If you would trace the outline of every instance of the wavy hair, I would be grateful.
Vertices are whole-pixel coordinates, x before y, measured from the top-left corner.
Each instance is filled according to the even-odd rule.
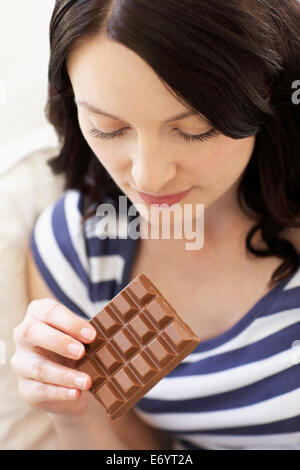
[[[283,237],[283,231],[291,227],[299,227],[300,194],[300,108],[293,98],[295,83],[300,77],[300,3],[296,0],[146,0],[57,0],[50,23],[50,57],[48,73],[48,99],[45,109],[46,118],[54,127],[59,139],[59,154],[48,161],[53,173],[65,175],[65,189],[79,189],[84,196],[83,221],[94,214],[104,195],[116,202],[122,193],[85,141],[79,126],[73,90],[66,68],[66,58],[76,42],[104,32],[107,37],[128,47],[150,65],[162,82],[176,98],[190,109],[204,115],[218,131],[231,138],[238,139],[256,135],[255,147],[238,188],[238,202],[242,210],[252,218],[254,224],[246,238],[246,249],[258,257],[277,256],[284,260],[273,273],[268,285],[272,286],[295,273],[299,266],[298,255],[293,245]],[[252,245],[253,237],[259,230],[268,250],[259,250]]]

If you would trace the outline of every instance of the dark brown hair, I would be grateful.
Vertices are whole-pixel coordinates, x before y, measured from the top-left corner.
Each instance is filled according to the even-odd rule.
[[[300,211],[300,107],[294,103],[292,85],[300,76],[300,3],[296,0],[145,0],[57,0],[51,20],[50,30],[49,94],[45,112],[49,122],[54,126],[60,141],[60,154],[48,162],[55,174],[65,173],[65,189],[74,188],[80,190],[84,197],[84,220],[94,213],[104,194],[116,202],[123,193],[116,185],[84,139],[79,126],[72,87],[66,68],[66,58],[76,42],[103,32],[107,37],[124,45],[132,50],[151,66],[163,83],[175,97],[191,110],[202,113],[218,131],[231,138],[238,139],[256,135],[255,148],[243,175],[238,191],[239,206],[255,221],[246,238],[246,249],[258,256],[278,256],[284,261],[272,275],[270,286],[292,275],[299,266],[297,253],[293,245],[279,234],[287,228],[300,226],[297,217]],[[259,231],[269,250],[259,250],[251,245],[254,234]]]

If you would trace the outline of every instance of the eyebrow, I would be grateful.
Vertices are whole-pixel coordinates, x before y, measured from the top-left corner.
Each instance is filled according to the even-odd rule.
[[[125,120],[115,116],[102,110],[83,100],[76,100],[77,99],[74,100],[77,105],[89,110],[90,111],[96,114],[97,114],[111,118],[111,119],[125,121]],[[203,116],[198,113],[189,111],[191,112],[185,112],[172,117],[165,122],[167,123],[183,119],[190,116],[197,115],[203,118]]]

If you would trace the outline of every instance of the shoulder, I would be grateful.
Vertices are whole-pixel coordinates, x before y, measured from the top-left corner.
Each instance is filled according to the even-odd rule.
[[[32,236],[32,245],[33,253],[37,257],[40,255],[50,263],[53,260],[60,261],[61,265],[67,266],[66,260],[78,273],[83,268],[87,268],[86,256],[83,249],[84,241],[84,233],[81,221],[82,215],[81,210],[82,194],[78,191],[72,190],[68,190],[56,201],[46,206],[37,219],[34,226]],[[81,263],[76,262],[80,256]]]
[[[47,286],[56,297],[71,310],[83,315],[83,312],[87,312],[88,316],[92,316],[103,308],[106,304],[119,290],[127,278],[135,251],[135,243],[127,239],[103,237],[104,226],[100,223],[102,216],[94,215],[82,223],[83,211],[83,194],[77,190],[67,190],[59,199],[45,208],[38,217],[33,228],[31,238],[31,251],[37,268]]]
[[[47,205],[38,216],[34,225],[34,231],[38,234],[46,229],[53,229],[55,236],[60,232],[72,230],[76,227],[78,231],[79,222],[82,216],[82,206],[83,196],[81,192],[77,190],[67,190],[55,201]],[[60,230],[57,230],[59,226]]]
[[[91,271],[84,227],[81,221],[82,217],[82,203],[83,197],[81,192],[77,190],[67,190],[59,199],[45,207],[36,220],[31,235],[30,246],[35,265],[47,286],[57,299],[73,311],[83,316],[93,315],[102,304],[93,296],[94,292],[91,279],[92,275]]]

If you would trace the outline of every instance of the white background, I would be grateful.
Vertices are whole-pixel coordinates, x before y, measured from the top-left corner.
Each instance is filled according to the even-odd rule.
[[[0,130],[0,173],[6,170],[28,153],[40,148],[57,144],[57,139],[53,128],[46,120],[44,112],[47,96],[47,81],[49,54],[49,25],[55,2],[54,0],[0,0]]]

